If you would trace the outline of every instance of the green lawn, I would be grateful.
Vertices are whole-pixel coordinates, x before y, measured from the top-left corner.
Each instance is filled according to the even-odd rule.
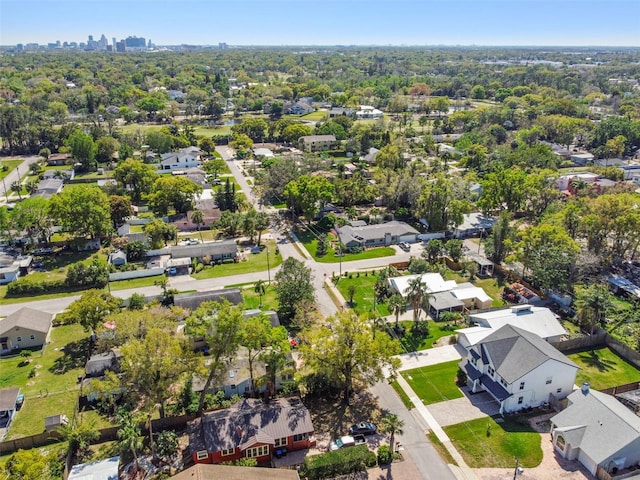
[[[455,383],[458,367],[458,360],[401,372],[401,374],[409,384],[420,399],[426,405],[463,397],[462,393]]]
[[[515,468],[515,457],[523,468],[532,468],[537,466],[542,462],[541,436],[530,427],[525,419],[507,419],[498,424],[491,416],[442,428],[449,437],[470,468]]]
[[[278,266],[282,261],[282,255],[275,255],[275,242],[263,242],[268,248],[269,254],[268,258],[269,264],[267,262],[267,248],[258,254],[253,254],[248,251],[245,255],[246,260],[235,263],[226,264],[211,266],[207,266],[201,271],[190,276],[198,280],[210,278],[216,278],[255,272],[268,271],[268,266],[272,269]],[[272,281],[273,279],[273,271],[272,273]]]
[[[454,329],[459,327],[449,327],[449,329],[445,323],[438,323],[428,319],[429,334],[426,336],[418,334],[414,334],[411,329],[413,325],[414,321],[402,321],[398,322],[406,329],[404,335],[398,337],[404,350],[408,352],[412,352],[432,348],[436,341],[443,337],[455,334]],[[394,330],[390,328],[389,333],[395,338]]]
[[[614,352],[608,348],[600,349],[567,355],[569,358],[581,367],[576,376],[576,384],[580,385],[585,381],[590,383],[592,388],[599,390],[629,383],[640,381],[640,371]]]
[[[327,254],[323,256],[317,256],[317,238],[313,233],[308,230],[297,230],[295,234],[312,257],[319,263],[340,263],[340,257],[336,255],[336,251],[331,247],[329,247]],[[395,250],[391,247],[377,247],[365,250],[360,253],[344,253],[342,257],[343,262],[391,256],[395,255]]]
[[[0,180],[4,178],[12,171],[20,165],[24,161],[19,159],[15,159],[13,160],[4,160],[0,162],[2,167],[0,170]],[[4,169],[5,165],[7,168],[6,172]],[[27,173],[26,171],[21,173]],[[9,186],[7,184],[7,189]]]
[[[89,341],[89,334],[78,324],[53,327],[51,334],[51,341],[43,351],[34,351],[29,364],[24,365],[22,357],[0,358],[0,388],[20,387],[21,391],[25,396],[25,404],[12,424],[9,434],[13,438],[38,433],[44,430],[44,417],[60,413],[72,417],[78,391],[77,377],[83,373]],[[29,379],[29,374],[33,370],[37,374]]]
[[[242,288],[242,292],[245,308],[250,309],[259,308],[260,300],[259,296],[254,290],[253,283],[250,287]],[[271,285],[266,288],[265,294],[262,298],[263,310],[277,310],[278,304],[274,287]]]
[[[355,293],[353,297],[353,303],[351,307],[361,312],[368,312],[373,310],[374,296],[374,286],[378,277],[374,276],[373,272],[362,272],[358,273],[352,273],[351,278],[347,277],[341,277],[336,286],[347,302],[349,301],[349,286],[355,285]],[[382,316],[386,316],[390,314],[386,304],[380,304],[376,303],[376,311]]]
[[[163,275],[155,275],[157,276],[139,278],[110,282],[109,287],[113,291],[145,287],[154,286]]]
[[[59,414],[63,414],[72,420],[78,393],[75,389],[67,392],[62,392],[41,397],[35,397],[27,398],[21,410],[14,419],[9,429],[8,439],[17,438],[42,433],[44,430],[44,419],[48,416]]]

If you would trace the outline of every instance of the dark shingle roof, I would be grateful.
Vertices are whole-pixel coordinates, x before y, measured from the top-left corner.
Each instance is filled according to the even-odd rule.
[[[276,439],[283,438],[298,434],[312,433],[314,429],[309,412],[299,398],[282,398],[266,404],[260,400],[246,399],[229,408],[208,413],[188,424],[191,453],[205,449],[212,452],[235,448],[246,449],[257,443],[273,444]]]

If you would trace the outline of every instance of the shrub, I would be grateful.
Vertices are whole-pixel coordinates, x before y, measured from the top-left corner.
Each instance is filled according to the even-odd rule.
[[[310,480],[317,480],[326,478],[330,478],[359,471],[363,471],[368,467],[376,466],[376,455],[368,449],[366,445],[359,445],[354,447],[329,452],[319,455],[310,456],[305,458],[303,469],[304,473],[300,476],[305,476]]]
[[[381,445],[378,449],[377,458],[378,464],[381,465],[386,465],[392,462],[392,455],[390,450],[390,446],[386,445]]]
[[[129,301],[129,309],[135,310],[139,310],[142,309],[145,303],[145,296],[141,294],[135,293],[133,293],[130,298]]]

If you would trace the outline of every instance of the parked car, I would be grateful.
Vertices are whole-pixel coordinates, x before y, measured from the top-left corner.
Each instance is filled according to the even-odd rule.
[[[377,426],[370,422],[359,422],[359,423],[352,425],[349,430],[349,434],[352,435],[360,434],[365,435],[371,435],[377,433]]]
[[[356,444],[354,437],[350,436],[343,436],[332,440],[329,445],[329,451],[333,451],[353,446]]]
[[[410,251],[410,245],[406,242],[401,242],[397,245],[399,245],[399,247],[405,251]]]

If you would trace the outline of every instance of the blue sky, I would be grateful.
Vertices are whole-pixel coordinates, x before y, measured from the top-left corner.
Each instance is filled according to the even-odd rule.
[[[338,44],[379,45],[599,45],[640,46],[640,0],[477,0],[473,1],[441,0],[197,0],[0,0],[0,44],[7,45],[30,42],[85,41],[90,33],[97,39],[104,33],[111,43],[111,37],[123,38],[130,35],[142,36],[159,45],[187,44],[216,44],[221,41],[233,45],[334,45]]]

